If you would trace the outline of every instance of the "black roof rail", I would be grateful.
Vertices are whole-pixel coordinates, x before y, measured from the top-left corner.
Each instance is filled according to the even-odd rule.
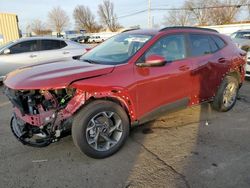
[[[159,30],[159,31],[163,31],[177,29],[191,29],[200,30],[213,32],[220,33],[216,30],[207,28],[196,27],[186,26],[175,26],[171,27],[166,27]]]

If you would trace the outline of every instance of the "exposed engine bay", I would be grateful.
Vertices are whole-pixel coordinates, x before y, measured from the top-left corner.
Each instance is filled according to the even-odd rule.
[[[13,90],[5,87],[5,93],[8,97],[14,106],[14,110],[13,115],[11,121],[11,129],[13,133],[18,139],[18,140],[24,144],[36,147],[41,147],[46,146],[53,142],[57,141],[61,137],[62,133],[69,131],[71,126],[72,120],[72,112],[75,109],[70,109],[69,103],[75,101],[74,96],[77,94],[75,89],[42,90]],[[78,95],[78,97],[82,97],[82,95]]]

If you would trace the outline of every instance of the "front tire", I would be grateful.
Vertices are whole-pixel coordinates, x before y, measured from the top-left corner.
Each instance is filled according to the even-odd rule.
[[[129,134],[129,119],[126,113],[122,107],[114,102],[101,100],[97,100],[92,102],[80,110],[74,118],[72,128],[72,136],[74,144],[84,153],[90,157],[97,158],[104,158],[110,156],[116,152],[122,147],[126,140]]]
[[[230,110],[231,109],[232,109],[235,104],[236,103],[239,89],[239,83],[237,79],[235,77],[231,76],[226,76],[224,80],[222,82],[219,88],[212,104],[212,107],[216,110],[221,112],[225,112]]]

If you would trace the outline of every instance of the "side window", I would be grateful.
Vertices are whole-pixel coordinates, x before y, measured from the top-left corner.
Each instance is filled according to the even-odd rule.
[[[61,41],[59,40],[41,40],[41,50],[54,50],[62,48]]]
[[[197,34],[190,34],[190,40],[191,46],[190,44],[191,50],[191,56],[199,56],[209,54],[211,53],[210,45],[210,41],[208,36],[207,35]]]
[[[64,41],[60,41],[60,48],[63,48],[67,46],[66,42]]]
[[[182,59],[186,58],[185,38],[186,37],[182,34],[178,34],[176,35],[169,35],[164,37],[160,39],[145,53],[144,58],[144,59],[151,55],[155,54],[156,55],[160,55],[164,57],[168,61],[173,61]]]
[[[11,47],[10,48],[10,53],[13,54],[22,53],[29,52],[38,51],[38,49],[37,40],[30,40],[32,41],[27,41],[21,42]]]
[[[219,50],[219,48],[215,42],[210,35],[209,39],[209,43],[211,48],[211,52],[213,53]]]
[[[216,43],[219,48],[220,49],[222,49],[225,45],[226,47],[226,44],[219,36],[213,35],[212,37]]]

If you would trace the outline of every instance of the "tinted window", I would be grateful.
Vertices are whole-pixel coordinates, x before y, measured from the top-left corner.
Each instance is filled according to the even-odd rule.
[[[61,41],[60,44],[60,48],[63,48],[67,46],[67,45],[65,41]]]
[[[209,37],[209,42],[211,49],[211,51],[212,53],[218,51],[219,49],[219,48],[215,42],[212,38],[213,37]]]
[[[64,41],[56,40],[41,40],[41,50],[53,50],[60,49],[66,46],[66,43]]]
[[[170,35],[172,36],[167,36],[162,38],[155,43],[150,49],[150,50],[146,52],[145,57],[147,57],[152,54],[164,56],[167,61],[171,61],[183,59],[186,57],[185,40],[185,36],[183,35]]]
[[[207,35],[195,34],[190,34],[191,51],[191,56],[199,56],[207,54],[210,54],[211,52],[210,45],[210,41],[208,36]]]
[[[235,36],[235,38],[241,38],[246,39],[250,39],[250,32],[237,32]]]
[[[38,47],[37,42],[36,40],[30,40],[32,41],[27,41],[21,42],[11,47],[10,48],[10,53],[13,54],[20,53],[29,52],[38,51]]]
[[[226,44],[220,37],[213,35],[215,36],[212,36],[214,40],[219,48],[220,49],[222,49]]]

